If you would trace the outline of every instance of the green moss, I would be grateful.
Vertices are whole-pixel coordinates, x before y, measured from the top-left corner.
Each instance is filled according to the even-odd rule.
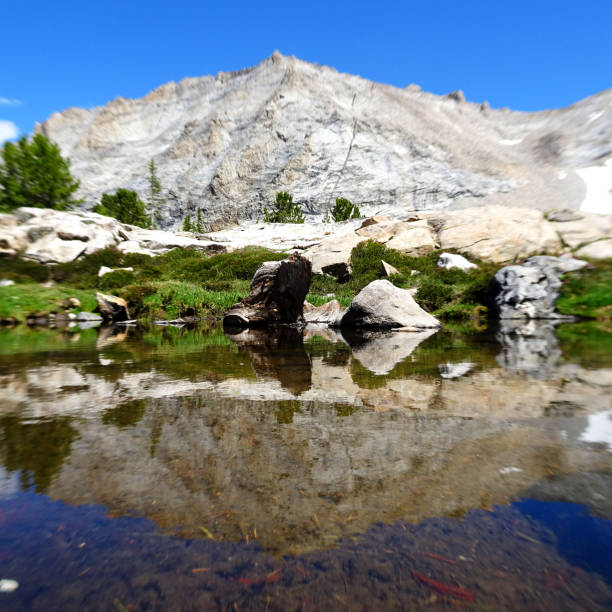
[[[612,319],[612,259],[591,262],[588,268],[566,275],[556,305],[557,310],[563,314],[600,319]]]

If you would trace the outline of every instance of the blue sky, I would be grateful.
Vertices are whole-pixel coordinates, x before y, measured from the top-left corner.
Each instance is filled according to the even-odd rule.
[[[0,10],[3,24],[0,44],[0,140],[31,132],[34,123],[70,106],[90,107],[104,104],[117,96],[139,97],[167,81],[238,69],[256,64],[276,50],[401,88],[412,82],[438,95],[461,88],[469,101],[488,100],[493,107],[534,110],[564,106],[612,86],[612,0],[490,0],[361,1],[257,2],[125,0],[56,0],[8,0]]]

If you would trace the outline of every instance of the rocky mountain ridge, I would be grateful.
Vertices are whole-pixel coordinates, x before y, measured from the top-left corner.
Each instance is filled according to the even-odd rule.
[[[71,160],[73,173],[80,179],[85,208],[91,208],[103,194],[124,186],[146,196],[148,162],[153,159],[168,196],[161,227],[175,230],[184,216],[201,208],[208,229],[217,229],[246,220],[259,220],[277,191],[289,190],[311,216],[324,213],[338,196],[350,198],[367,214],[381,212],[400,218],[413,211],[495,204],[541,208],[579,208],[593,212],[612,212],[612,120],[612,88],[564,109],[531,113],[489,109],[488,104],[467,103],[460,91],[443,97],[427,93],[414,84],[402,89],[373,82],[276,53],[251,69],[167,83],[137,101],[119,98],[92,110],[73,108],[55,114],[35,128],[57,143]]]

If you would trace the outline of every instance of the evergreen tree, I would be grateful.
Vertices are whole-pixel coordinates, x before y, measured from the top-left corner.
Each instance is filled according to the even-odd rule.
[[[101,202],[92,209],[96,213],[115,218],[121,222],[145,228],[151,228],[151,218],[145,213],[145,205],[139,198],[136,192],[127,189],[119,188],[114,195],[108,194],[104,194],[101,199]]]
[[[149,163],[149,179],[148,209],[152,222],[153,226],[157,227],[162,208],[165,203],[163,196],[163,189],[156,172],[156,167],[153,159],[151,159]]]
[[[182,230],[186,232],[192,232],[193,230],[193,225],[191,219],[189,215],[188,215],[184,218]]]
[[[2,158],[3,162],[0,166],[0,211],[10,211],[23,206],[64,210],[68,209],[81,202],[73,197],[80,183],[71,176],[69,160],[62,157],[59,147],[41,134],[36,134],[30,141],[25,135],[16,143],[7,142],[2,149]]]
[[[195,225],[195,231],[199,233],[203,233],[205,231],[203,219],[202,218],[201,209],[198,209],[197,213],[197,217]]]
[[[275,202],[271,211],[264,207],[264,221],[267,223],[295,223],[299,224],[304,223],[304,217],[301,208],[298,204],[294,204],[292,195],[286,192],[277,192]]]
[[[358,206],[354,204],[349,200],[345,198],[337,198],[334,206],[326,215],[327,221],[330,215],[334,222],[337,222],[360,217],[360,212]]]

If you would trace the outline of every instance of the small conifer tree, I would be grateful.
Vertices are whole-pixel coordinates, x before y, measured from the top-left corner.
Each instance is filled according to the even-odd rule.
[[[193,230],[193,225],[189,214],[184,218],[182,230],[186,232],[192,232]]]
[[[205,231],[203,219],[202,218],[201,209],[198,209],[197,214],[197,216],[195,226],[195,231],[199,233],[203,233]]]
[[[264,221],[267,223],[295,223],[299,224],[304,223],[304,216],[301,208],[299,204],[294,204],[292,195],[286,192],[278,192],[272,209],[264,208]]]
[[[155,163],[153,159],[151,159],[148,167],[149,171],[149,175],[148,179],[149,183],[149,189],[147,207],[154,227],[157,227],[163,205],[165,205],[165,200],[163,197],[163,189],[160,180],[157,175]]]
[[[113,194],[103,194],[100,202],[91,210],[96,213],[115,218],[121,222],[149,229],[151,226],[151,218],[145,213],[145,205],[139,198],[136,192],[124,188],[120,188]]]

